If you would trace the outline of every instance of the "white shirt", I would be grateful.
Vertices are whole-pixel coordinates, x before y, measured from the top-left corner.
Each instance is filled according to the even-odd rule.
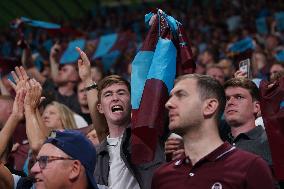
[[[122,137],[115,138],[111,138],[107,137],[108,147],[107,145],[110,158],[109,164],[110,168],[108,180],[109,189],[140,189],[139,185],[137,181],[127,167],[121,157],[120,153],[120,149],[122,138]]]

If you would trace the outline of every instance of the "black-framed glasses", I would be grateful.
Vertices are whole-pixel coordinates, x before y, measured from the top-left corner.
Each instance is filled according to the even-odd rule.
[[[41,156],[37,158],[36,161],[37,162],[39,163],[39,167],[42,169],[45,169],[47,165],[47,163],[49,163],[56,160],[74,160],[76,159],[65,157],[49,156]]]

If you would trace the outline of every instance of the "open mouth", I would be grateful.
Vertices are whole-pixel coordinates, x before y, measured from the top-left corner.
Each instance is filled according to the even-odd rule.
[[[111,111],[114,112],[123,112],[123,107],[120,105],[114,105],[113,107],[112,105]]]

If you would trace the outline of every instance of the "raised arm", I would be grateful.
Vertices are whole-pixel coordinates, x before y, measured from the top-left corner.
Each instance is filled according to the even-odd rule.
[[[10,138],[11,138],[14,131],[19,122],[23,119],[24,115],[24,100],[26,92],[25,87],[24,87],[28,79],[27,74],[26,76],[24,72],[22,72],[23,68],[22,67],[20,68],[16,67],[14,72],[13,70],[12,73],[13,79],[15,80],[16,84],[9,80],[9,82],[13,89],[15,90],[16,94],[15,100],[13,106],[12,112],[0,133],[0,157],[2,157],[4,151],[7,145]]]
[[[24,103],[25,93],[24,89],[21,89],[17,92],[13,106],[12,114],[9,117],[3,128],[0,133],[0,156],[1,158],[3,154],[9,141],[11,138],[18,124],[24,117]]]
[[[5,167],[0,161],[0,188],[7,189],[12,189],[14,184],[13,179],[13,177],[11,173],[7,167]]]
[[[107,134],[107,124],[104,116],[98,112],[97,106],[98,100],[98,92],[96,88],[89,88],[91,89],[86,91],[87,95],[87,99],[91,117],[92,119],[93,124],[98,136],[99,142],[101,142],[106,138]],[[92,81],[91,72],[91,67],[90,62],[87,56],[81,49],[77,47],[76,49],[80,55],[81,59],[78,60],[78,63],[79,75],[84,84],[86,88],[93,85],[95,81]]]
[[[46,138],[48,134],[47,128],[43,125],[41,116],[39,115],[38,106],[39,105],[42,91],[41,85],[34,79],[31,79],[27,84],[27,93],[25,98],[24,103],[26,122],[26,131],[29,142],[30,147],[35,154],[39,151]]]
[[[59,70],[58,65],[59,65],[57,61],[57,56],[60,49],[60,45],[57,43],[54,45],[53,46],[50,51],[50,55],[49,57],[51,72],[51,76],[53,80],[54,82],[57,76],[58,76],[58,72]]]
[[[24,108],[23,104],[25,95],[25,93],[24,89],[19,89],[17,93],[16,94],[15,101],[14,101],[12,114],[9,117],[5,125],[1,131],[0,134],[0,154],[1,160],[2,160],[4,153],[9,141],[11,138],[19,122],[23,119],[24,115]],[[13,188],[13,177],[10,171],[4,165],[0,160],[0,188],[10,189]]]

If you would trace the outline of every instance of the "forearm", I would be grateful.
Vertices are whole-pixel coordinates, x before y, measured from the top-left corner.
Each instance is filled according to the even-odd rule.
[[[7,189],[12,189],[14,184],[13,177],[10,171],[1,163],[0,164],[0,188]]]
[[[97,89],[92,89],[88,91],[87,92],[87,99],[90,112],[90,113],[95,130],[96,130],[99,141],[100,142],[101,142],[106,138],[107,128],[107,124],[104,116],[98,112],[97,106],[98,102],[98,93]],[[85,87],[87,87],[93,84],[93,81],[90,79],[86,79],[88,80],[84,81]]]
[[[12,114],[8,119],[6,123],[0,133],[0,157],[2,156],[4,151],[5,151],[6,147],[7,146],[9,141],[13,134],[19,122],[19,120],[15,117]]]
[[[31,55],[31,51],[30,48],[26,48],[24,49],[23,50],[23,51],[21,59],[22,65],[26,68],[28,68],[33,67]]]
[[[39,151],[45,140],[45,138],[44,134],[41,130],[37,119],[36,113],[35,111],[25,110],[26,122],[26,132],[30,147],[34,153],[37,153]]]
[[[58,64],[55,59],[55,58],[50,57],[50,61],[51,75],[52,79],[55,80],[55,79],[58,75],[58,69],[59,71],[58,66]]]

